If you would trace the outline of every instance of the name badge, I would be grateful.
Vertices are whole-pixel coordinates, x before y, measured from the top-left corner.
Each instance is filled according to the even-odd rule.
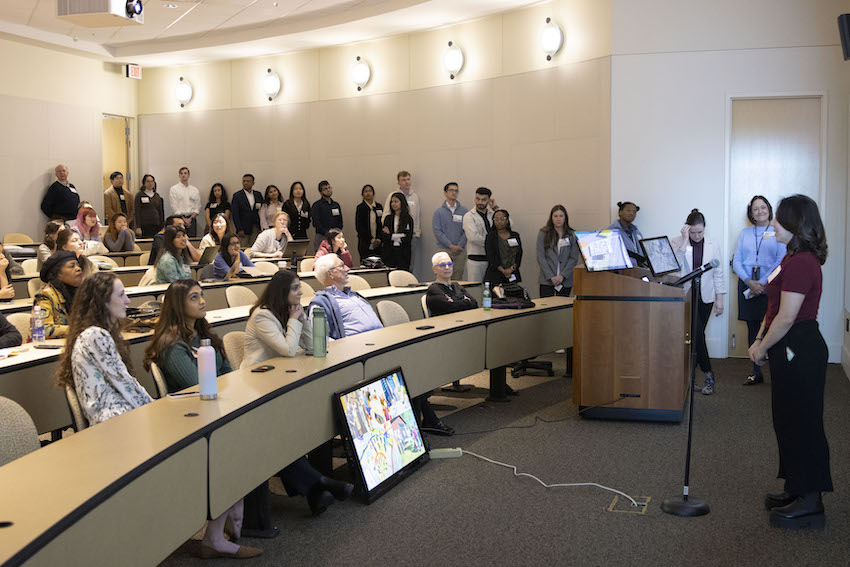
[[[333,216],[339,216],[340,214],[340,210],[337,208],[335,208],[331,210]]]
[[[125,201],[126,199],[125,200],[125,196],[123,193],[119,195],[119,197],[121,201]]]
[[[463,219],[462,215],[457,214],[453,214],[452,216],[453,218],[453,222],[462,222],[463,220]]]
[[[518,246],[519,244],[518,240],[515,238],[511,238],[507,239],[507,244],[508,242],[509,246],[514,247]]]
[[[260,210],[261,206],[261,203],[255,203],[254,208],[256,210]]]
[[[75,194],[77,194],[77,190],[73,187],[69,187],[70,191]]]
[[[149,204],[150,202],[150,198],[145,196],[143,196],[140,198],[140,202],[143,204]]]
[[[508,281],[511,282],[515,282],[517,279],[516,275],[512,273]]]
[[[305,211],[301,211],[300,214],[301,217],[304,218],[308,218],[308,213]]]
[[[771,283],[779,274],[781,271],[781,265],[777,266],[775,270],[770,274],[767,280],[767,283]]]
[[[763,236],[763,238],[775,238],[775,232],[771,231],[769,232],[765,232]]]
[[[569,246],[571,241],[567,238],[561,238],[563,239],[559,239],[558,244],[559,248],[562,247]]]

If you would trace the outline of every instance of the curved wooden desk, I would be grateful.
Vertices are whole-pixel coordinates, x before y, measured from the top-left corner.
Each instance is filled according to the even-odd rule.
[[[324,359],[307,357],[266,361],[277,369],[260,375],[241,369],[220,378],[218,399],[209,403],[196,397],[159,400],[0,467],[0,485],[16,488],[0,492],[0,522],[13,522],[0,530],[0,563],[4,565],[145,565],[158,563],[201,527],[207,515],[214,517],[275,472],[336,434],[330,394],[401,363],[413,396],[458,378],[490,368],[490,364],[570,346],[572,331],[572,299],[545,298],[535,308],[521,311],[475,310],[428,319],[431,329],[416,329],[426,322],[418,321],[366,333],[332,342]],[[514,334],[512,327],[535,328],[532,334]],[[443,362],[435,373],[433,361],[438,351]],[[509,343],[511,352],[495,354]]]

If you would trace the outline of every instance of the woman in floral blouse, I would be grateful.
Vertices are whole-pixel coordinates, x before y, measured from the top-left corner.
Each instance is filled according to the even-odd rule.
[[[133,376],[129,346],[121,334],[121,321],[126,315],[126,309],[130,302],[121,281],[111,272],[100,272],[86,279],[80,287],[75,298],[66,345],[61,357],[56,382],[62,388],[73,384],[85,416],[90,424],[94,425],[151,402],[152,398]],[[199,553],[202,558],[216,558],[220,557],[241,558],[254,557],[263,553],[260,549],[237,545],[224,538],[226,528],[232,540],[239,537],[242,523],[242,500],[219,517],[209,523]],[[231,523],[225,527],[229,518]]]

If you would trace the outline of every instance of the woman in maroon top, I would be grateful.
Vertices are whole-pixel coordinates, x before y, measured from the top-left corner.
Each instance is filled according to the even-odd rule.
[[[773,421],[779,450],[779,477],[785,480],[784,491],[766,495],[765,506],[772,511],[770,521],[773,526],[794,529],[807,528],[822,529],[825,523],[821,492],[833,490],[829,462],[829,450],[823,425],[824,390],[828,351],[816,320],[822,288],[821,266],[827,258],[827,244],[824,229],[816,203],[804,195],[795,195],[780,201],[773,224],[777,241],[787,245],[787,255],[769,277],[765,292],[768,298],[768,310],[755,341],[748,351],[752,361],[762,366],[768,354],[771,373]]]

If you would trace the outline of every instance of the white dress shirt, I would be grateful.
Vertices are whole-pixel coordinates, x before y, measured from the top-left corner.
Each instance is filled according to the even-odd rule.
[[[187,216],[193,214],[198,215],[200,212],[200,194],[198,189],[191,185],[184,186],[182,183],[177,183],[170,188],[169,195],[169,200],[172,211],[172,214]]]

